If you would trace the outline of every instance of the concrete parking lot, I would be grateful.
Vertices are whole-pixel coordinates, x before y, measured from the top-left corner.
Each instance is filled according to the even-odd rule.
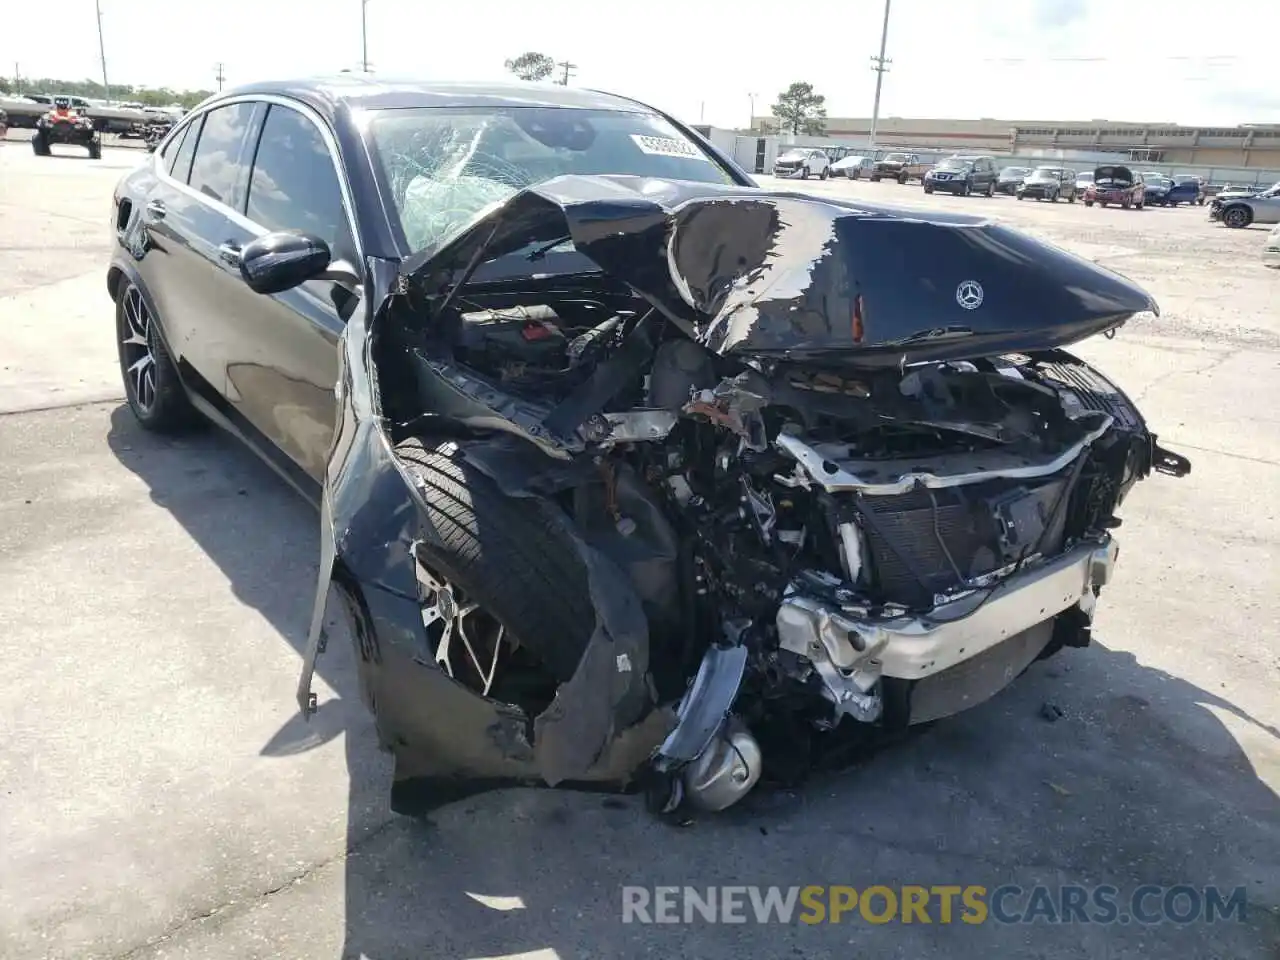
[[[1124,507],[1119,578],[1104,594],[1096,645],[1040,664],[999,697],[841,774],[819,777],[798,791],[759,792],[728,813],[679,829],[650,820],[638,798],[533,790],[506,790],[444,808],[427,823],[394,818],[386,808],[388,769],[354,689],[350,652],[339,636],[321,665],[319,713],[309,725],[297,720],[293,697],[315,580],[317,518],[277,477],[217,431],[169,441],[142,434],[122,404],[104,276],[111,191],[121,173],[142,159],[135,150],[40,160],[22,143],[0,143],[0,628],[0,957],[153,958],[687,957],[1118,958],[1187,956],[1259,960],[1280,956],[1280,573],[1280,274],[1259,265],[1264,229],[1229,231],[1207,222],[1204,208],[1134,211],[980,198],[924,197],[918,185],[811,182],[794,187],[920,207],[985,211],[1125,273],[1155,293],[1163,312],[1080,348],[1137,398],[1165,444],[1193,459],[1189,478],[1152,477]],[[901,885],[1116,885],[1123,899],[1143,884],[1246,889],[1245,915],[1216,923],[1016,924],[872,924],[853,914],[839,925],[622,924],[622,885]]]

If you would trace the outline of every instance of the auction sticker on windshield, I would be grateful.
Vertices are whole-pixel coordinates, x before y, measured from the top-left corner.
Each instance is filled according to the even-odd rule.
[[[706,156],[689,141],[673,138],[635,134],[631,134],[631,138],[642,152],[652,155],[681,158],[706,160]]]

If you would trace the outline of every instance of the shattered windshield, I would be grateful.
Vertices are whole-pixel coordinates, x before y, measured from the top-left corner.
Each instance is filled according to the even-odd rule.
[[[499,108],[418,108],[381,111],[371,122],[371,138],[409,246],[416,252],[443,242],[485,208],[506,199],[526,187],[564,175],[629,175],[720,184],[734,182],[726,169],[695,142],[664,119],[654,114],[552,107],[507,107]]]

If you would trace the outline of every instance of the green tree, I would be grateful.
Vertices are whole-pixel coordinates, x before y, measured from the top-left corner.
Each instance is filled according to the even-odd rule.
[[[815,93],[812,84],[805,82],[794,82],[785,90],[780,93],[771,108],[772,115],[778,119],[780,132],[789,128],[791,134],[823,134],[825,130],[826,113],[825,96]]]
[[[208,90],[176,90],[166,87],[152,88],[140,87],[124,84],[112,84],[110,88],[111,99],[119,101],[135,101],[151,106],[167,106],[176,102],[190,109],[213,93]],[[91,80],[73,81],[44,77],[22,78],[21,91],[31,93],[65,94],[93,99],[106,99],[106,91],[100,82]],[[15,94],[19,91],[13,81],[7,78],[0,78],[0,92]]]
[[[538,81],[543,80],[550,76],[554,70],[555,64],[551,56],[531,50],[519,56],[505,61],[505,67],[521,79],[528,81]]]

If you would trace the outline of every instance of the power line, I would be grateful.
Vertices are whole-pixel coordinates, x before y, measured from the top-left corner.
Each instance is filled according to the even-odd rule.
[[[559,83],[566,86],[573,72],[576,72],[577,65],[565,60],[556,63],[556,66],[562,68],[562,77]]]

